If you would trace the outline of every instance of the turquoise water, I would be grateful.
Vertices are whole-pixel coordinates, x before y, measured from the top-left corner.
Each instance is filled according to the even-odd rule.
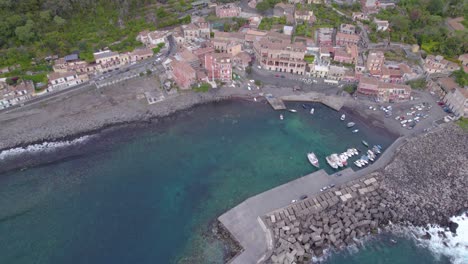
[[[86,144],[55,152],[38,154],[45,164],[24,170],[9,171],[0,175],[0,263],[178,263],[222,263],[226,246],[209,236],[213,220],[225,211],[253,195],[316,170],[307,161],[305,154],[310,151],[316,152],[323,167],[327,169],[324,156],[333,152],[342,151],[351,146],[362,148],[361,140],[365,139],[371,144],[389,145],[395,139],[382,132],[374,132],[356,120],[360,133],[354,134],[339,119],[340,114],[320,105],[315,105],[315,115],[311,115],[298,104],[290,105],[300,111],[296,114],[285,112],[285,120],[279,120],[279,114],[262,103],[226,102],[201,106],[145,127],[116,129],[93,138]],[[2,167],[9,161],[0,161]]]

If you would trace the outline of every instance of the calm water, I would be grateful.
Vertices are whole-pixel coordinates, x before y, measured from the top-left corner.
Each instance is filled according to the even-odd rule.
[[[250,196],[314,171],[304,155],[310,150],[319,155],[322,167],[326,166],[324,155],[344,150],[352,146],[362,148],[361,140],[365,139],[371,144],[389,145],[393,139],[381,132],[375,133],[357,121],[358,134],[353,134],[339,119],[340,114],[320,105],[314,105],[316,111],[313,117],[301,108],[301,104],[291,104],[300,112],[296,114],[286,112],[284,121],[279,120],[279,113],[260,103],[226,102],[220,104],[200,106],[193,110],[139,129],[120,129],[97,136],[86,144],[55,152],[39,154],[41,159],[54,162],[21,171],[11,171],[0,175],[0,263],[18,264],[43,263],[222,263],[224,246],[208,236],[213,219]],[[397,252],[413,252],[410,246],[368,249],[345,258],[348,263],[390,263],[386,259]],[[421,255],[430,260],[430,255],[423,250],[402,256],[402,263],[445,263],[441,262],[419,262]],[[345,263],[344,258],[338,255],[329,263]],[[6,160],[0,162],[0,166],[6,166]]]

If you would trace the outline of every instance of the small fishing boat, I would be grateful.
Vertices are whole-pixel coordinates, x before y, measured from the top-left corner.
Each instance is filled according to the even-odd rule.
[[[326,158],[327,162],[333,169],[337,169],[338,167],[337,163],[336,163],[332,157],[333,156],[327,156]]]
[[[308,106],[306,104],[302,104],[302,108],[304,109],[308,109]]]
[[[343,114],[340,119],[342,121],[346,120],[345,119],[345,114]]]
[[[363,166],[363,165],[360,160],[356,160],[354,163],[358,168],[359,166],[359,168]]]
[[[348,124],[347,122],[347,127],[350,128],[355,126],[355,123],[353,122],[349,122]]]
[[[369,144],[364,140],[362,140],[362,144],[366,146],[367,147],[369,147]]]
[[[257,98],[255,97],[254,96],[254,101],[257,102]]]
[[[310,113],[310,114],[314,114],[315,109],[313,108],[311,108]]]
[[[283,120],[284,118],[282,114],[280,114],[280,120]]]
[[[319,168],[319,164],[318,160],[316,156],[313,152],[307,154],[307,157],[310,163],[317,168]]]
[[[378,147],[374,145],[372,149],[372,151],[376,154],[380,154],[381,152],[381,151]]]
[[[358,129],[354,129],[353,131],[352,129],[352,133],[356,133],[360,131]]]
[[[288,109],[289,112],[295,113],[298,111],[295,109]]]

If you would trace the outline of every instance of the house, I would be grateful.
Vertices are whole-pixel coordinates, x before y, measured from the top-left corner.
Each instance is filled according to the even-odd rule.
[[[181,26],[185,41],[190,41],[195,40],[200,38],[209,39],[210,37],[210,28],[209,23],[208,23],[203,19],[205,18],[197,17],[196,19],[192,19],[193,22],[187,25],[183,25]]]
[[[150,48],[154,48],[155,47],[160,43],[165,43],[168,32],[166,31],[150,31],[146,30],[141,32],[137,35],[136,40],[141,42],[146,46]]]
[[[358,56],[358,49],[356,45],[348,45],[344,48],[335,48],[333,60],[338,62],[351,64],[355,64]]]
[[[317,45],[320,46],[331,46],[333,43],[332,39],[334,31],[334,29],[332,28],[319,28],[317,31]]]
[[[95,60],[96,63],[99,64],[104,64],[113,63],[117,61],[119,61],[119,55],[117,52],[113,52],[109,50],[106,50],[104,51],[93,53]]]
[[[176,59],[187,63],[192,67],[195,69],[199,68],[201,64],[199,58],[186,48],[181,48],[183,49],[179,50],[175,56]]]
[[[382,81],[393,83],[402,83],[404,74],[398,65],[393,65],[395,66],[383,66],[381,72],[380,77]]]
[[[209,79],[213,81],[218,80],[224,82],[228,82],[232,80],[232,66],[231,57],[226,54],[215,53],[205,54],[205,59],[204,66],[207,73]]]
[[[366,14],[373,14],[378,13],[379,9],[379,4],[378,0],[361,0],[361,10]]]
[[[236,5],[237,4],[230,3],[228,4],[220,5],[216,6],[215,12],[217,17],[222,18],[234,17],[238,17],[239,16],[241,12],[241,8]]]
[[[289,24],[293,24],[294,22],[294,14],[295,6],[291,4],[286,4],[281,2],[277,4],[276,4],[273,10],[273,15],[276,17],[281,17],[285,16],[286,18],[286,22]]]
[[[294,16],[296,23],[303,22],[310,23],[308,24],[312,24],[314,23],[316,18],[315,17],[313,13],[313,11],[305,10],[297,10],[294,12]]]
[[[442,78],[439,82],[442,88],[446,90],[447,94],[445,95],[444,100],[445,104],[450,108],[455,115],[461,117],[468,118],[468,89],[466,88],[459,87],[452,78]]]
[[[458,59],[461,63],[464,71],[467,73],[468,73],[468,53],[462,55],[460,55]]]
[[[326,77],[328,78],[326,79],[336,80],[341,81],[343,78],[345,74],[348,69],[344,67],[332,65],[330,65],[329,70]]]
[[[408,85],[389,83],[382,82],[375,78],[362,76],[358,85],[357,92],[361,94],[376,97],[379,101],[386,102],[400,102],[409,100],[411,96],[411,87]]]
[[[260,25],[262,18],[261,16],[253,16],[248,18],[248,24],[250,28],[254,28],[256,29]]]
[[[215,52],[215,48],[212,46],[208,46],[203,48],[199,48],[197,49],[192,51],[193,54],[198,57],[198,60],[203,63],[204,61],[205,55],[210,53],[214,53]]]
[[[315,64],[315,63],[310,65],[310,74],[312,77],[321,78],[328,76],[329,69],[330,67],[328,63],[319,63]]]
[[[356,27],[354,25],[348,24],[341,24],[340,27],[339,32],[346,34],[355,34],[356,32]]]
[[[242,51],[242,45],[239,43],[235,41],[215,38],[211,41],[215,50],[216,51],[222,53],[227,53],[231,55],[231,56],[235,56],[236,55]]]
[[[358,21],[358,20],[362,21],[366,21],[369,20],[368,16],[365,14],[361,12],[353,12],[352,15],[352,20],[354,21]]]
[[[0,109],[2,109],[19,104],[23,103],[23,102],[32,98],[34,94],[34,85],[32,81],[22,81],[15,85],[10,85],[6,83],[6,78],[0,78]]]
[[[360,36],[356,34],[351,34],[340,32],[339,31],[336,35],[336,45],[340,46],[353,45],[357,45],[360,39]]]
[[[191,86],[197,81],[196,72],[191,65],[184,61],[172,60],[170,63],[171,72],[174,79],[174,80],[179,87],[181,89],[186,90],[191,89]]]
[[[175,42],[176,43],[178,47],[182,47],[185,43],[186,42],[185,39],[184,34],[181,27],[178,27],[172,30],[172,37],[174,38]]]
[[[285,25],[283,28],[283,33],[286,35],[291,36],[293,32],[294,28],[295,27]]]
[[[251,55],[245,52],[241,52],[232,58],[233,64],[234,66],[239,67],[242,69],[243,69],[247,68],[250,64],[252,60],[252,59]]]
[[[75,72],[72,71],[68,72],[53,72],[49,74],[48,75],[49,85],[49,89],[52,90],[56,90],[63,89],[78,85],[86,81],[88,81],[88,76],[85,74],[78,74]]]
[[[424,61],[423,67],[427,74],[434,74],[438,73],[443,74],[448,74],[452,72],[460,69],[459,65],[453,62],[447,60],[442,56],[438,55],[436,56],[432,55],[428,55]]]
[[[376,25],[376,30],[379,31],[387,31],[389,27],[389,22],[386,20],[380,20],[376,18],[374,18],[374,22]]]
[[[306,47],[303,43],[295,43],[291,44],[290,38],[284,38],[284,35],[280,36],[273,33],[266,36],[253,44],[253,47],[257,61],[264,68],[273,71],[285,72],[303,75],[305,73],[306,65],[304,58]]]
[[[371,75],[376,76],[382,75],[381,74],[385,59],[384,53],[381,51],[370,51],[368,56],[366,65],[367,69]]]
[[[130,52],[130,61],[138,61],[146,59],[151,58],[154,54],[153,50],[148,48],[140,48],[138,49],[133,50],[135,51]]]
[[[64,58],[60,58],[55,61],[53,67],[53,71],[56,72],[65,72],[74,71],[78,73],[90,73],[90,74],[98,72],[101,68],[99,64],[90,64],[85,61],[84,61],[77,59],[70,60],[70,57],[67,62],[67,60],[65,56]]]

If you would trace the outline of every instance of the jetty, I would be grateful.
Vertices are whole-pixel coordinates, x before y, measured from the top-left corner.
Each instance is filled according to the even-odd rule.
[[[382,168],[390,162],[394,154],[401,145],[406,142],[406,138],[402,137],[396,140],[391,146],[384,151],[377,161],[365,168],[357,171],[354,171],[350,168],[337,172],[342,176],[328,175],[323,169],[284,184],[249,198],[240,204],[223,214],[218,219],[239,243],[243,247],[243,251],[228,262],[234,264],[256,263],[268,259],[274,245],[274,235],[263,219],[262,217],[281,208],[286,207],[291,205],[292,200],[298,200],[303,195],[310,197],[314,197],[321,194],[320,188],[332,184],[339,186],[351,181],[361,178],[368,175],[372,172]]]
[[[334,96],[328,96],[320,93],[312,92],[300,94],[292,95],[288,95],[277,97],[270,94],[266,95],[265,97],[274,110],[282,110],[286,109],[285,101],[293,101],[308,102],[312,102],[321,103],[337,111],[340,111],[344,104],[345,99],[340,97]]]

